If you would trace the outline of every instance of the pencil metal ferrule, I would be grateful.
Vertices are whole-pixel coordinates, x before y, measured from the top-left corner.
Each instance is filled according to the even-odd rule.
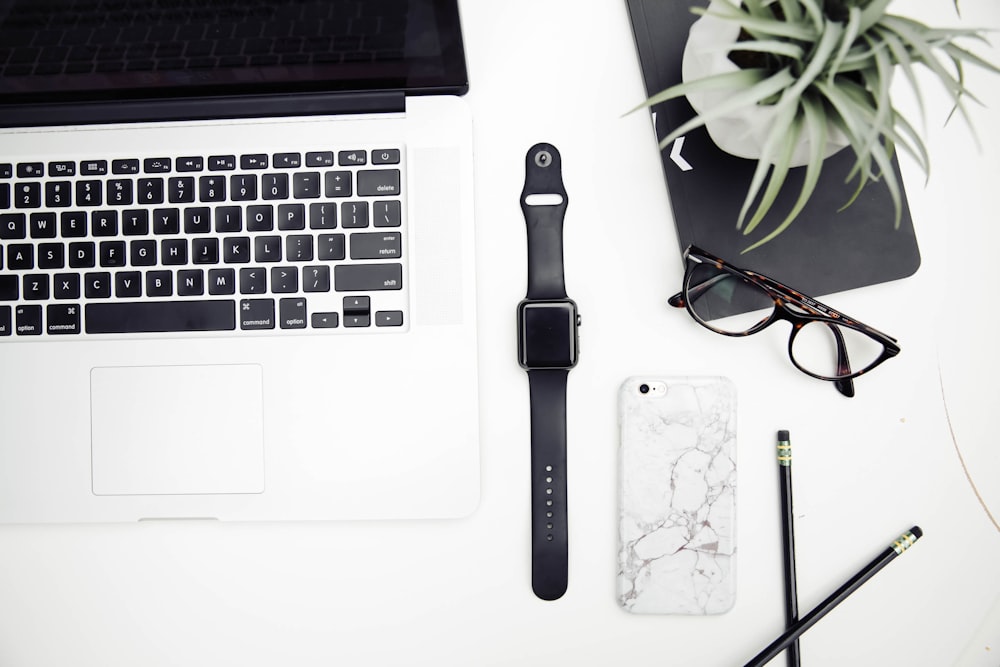
[[[911,531],[905,531],[891,546],[898,556],[908,549],[917,541],[918,537]]]
[[[779,440],[777,444],[777,459],[780,466],[791,466],[792,455],[790,442],[786,440]]]

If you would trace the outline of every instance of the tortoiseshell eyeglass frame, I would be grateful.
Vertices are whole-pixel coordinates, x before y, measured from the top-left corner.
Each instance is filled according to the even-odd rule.
[[[764,275],[737,267],[693,245],[685,249],[684,256],[686,267],[682,291],[672,296],[668,301],[671,306],[686,309],[695,321],[710,330],[723,335],[739,337],[755,334],[779,320],[790,321],[792,328],[788,343],[788,355],[794,366],[811,377],[833,382],[840,393],[851,398],[854,394],[853,379],[871,370],[899,353],[900,348],[895,339],[800,292]],[[766,293],[774,304],[772,313],[745,331],[733,332],[716,328],[697,314],[691,304],[708,291],[719,279],[727,274],[733,275]],[[802,327],[811,322],[823,322],[829,324],[837,343],[837,376],[828,376],[815,373],[798,364],[792,352],[795,337]],[[844,339],[837,326],[849,328],[867,336],[883,346],[881,354],[871,363],[859,370],[851,370]],[[694,285],[690,284],[694,269],[698,264],[709,264],[724,272],[716,277]]]

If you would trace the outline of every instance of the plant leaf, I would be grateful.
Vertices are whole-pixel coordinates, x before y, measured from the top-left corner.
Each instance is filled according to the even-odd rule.
[[[859,31],[862,35],[882,19],[891,0],[872,0],[863,10],[860,18]]]
[[[776,109],[772,125],[761,148],[761,152],[737,221],[737,229],[741,229],[751,206],[760,191],[765,179],[772,166],[772,157],[775,153],[779,145],[786,141],[786,131],[791,124],[797,108],[787,104],[783,109]],[[760,205],[756,212],[760,213]],[[766,208],[761,215],[766,214]]]
[[[784,37],[809,42],[817,39],[818,33],[807,24],[800,22],[792,22],[776,19],[753,16],[726,2],[718,2],[711,5],[709,9],[696,12],[702,14],[711,14],[725,19],[737,21],[746,31],[752,34],[760,33],[777,37]]]
[[[814,192],[822,170],[827,139],[827,129],[826,114],[822,103],[807,95],[802,98],[802,108],[805,121],[805,128],[809,141],[810,152],[803,183],[799,196],[792,209],[781,223],[767,235],[741,252],[741,254],[748,252],[772,240],[784,231],[799,215]],[[749,234],[749,228],[743,234]]]
[[[776,40],[747,40],[724,46],[725,50],[730,52],[735,51],[751,51],[783,56],[796,60],[802,60],[805,52],[801,46],[791,42]]]
[[[859,32],[861,16],[861,10],[857,7],[851,7],[847,23],[842,37],[840,43],[840,47],[837,54],[834,58],[829,66],[828,81],[832,82],[841,65],[846,57],[854,42]]]
[[[638,110],[656,105],[685,95],[691,92],[698,92],[716,90],[743,89],[766,79],[769,70],[763,68],[754,68],[750,69],[740,69],[674,85],[650,97],[626,113],[632,113]]]

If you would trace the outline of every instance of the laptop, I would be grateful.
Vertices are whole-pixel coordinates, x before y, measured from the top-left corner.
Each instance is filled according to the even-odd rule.
[[[0,523],[126,521],[153,519],[302,520],[445,518],[469,515],[478,504],[480,480],[471,117],[463,97],[468,81],[456,0],[0,0]]]

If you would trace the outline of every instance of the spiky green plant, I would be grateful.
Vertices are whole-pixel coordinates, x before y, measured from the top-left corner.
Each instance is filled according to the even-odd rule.
[[[659,143],[661,149],[691,130],[748,105],[774,105],[775,120],[768,133],[736,225],[745,234],[751,234],[771,208],[786,179],[794,147],[804,132],[809,140],[809,154],[802,187],[792,208],[770,233],[743,252],[774,239],[796,219],[816,187],[823,163],[829,125],[839,129],[848,139],[857,159],[846,181],[856,181],[855,191],[841,210],[851,204],[868,182],[883,180],[894,202],[896,227],[900,223],[902,206],[900,185],[890,163],[896,146],[910,155],[929,178],[929,156],[920,135],[892,104],[889,87],[898,68],[912,87],[923,118],[925,105],[914,68],[921,64],[938,78],[956,109],[969,121],[964,100],[976,100],[964,86],[964,64],[972,64],[1000,74],[995,66],[956,44],[959,39],[986,41],[980,29],[934,29],[916,21],[885,12],[892,0],[720,0],[706,8],[691,8],[698,15],[709,13],[739,23],[742,39],[732,46],[729,58],[741,66],[738,70],[678,84],[650,97],[639,109],[697,91],[723,89],[732,93],[727,100],[676,128]]]

